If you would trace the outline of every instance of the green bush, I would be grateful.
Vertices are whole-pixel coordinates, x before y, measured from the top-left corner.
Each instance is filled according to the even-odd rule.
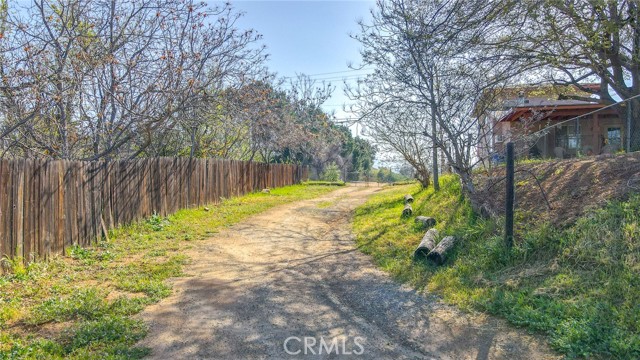
[[[327,166],[321,176],[321,180],[331,182],[338,182],[340,179],[340,170],[336,164],[335,163],[331,163],[331,164]]]
[[[302,184],[306,185],[325,186],[345,186],[346,184],[345,182],[341,181],[333,181],[335,182],[329,181],[307,181]]]

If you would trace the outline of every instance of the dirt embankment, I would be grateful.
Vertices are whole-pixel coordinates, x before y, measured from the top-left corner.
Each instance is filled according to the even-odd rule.
[[[627,198],[630,193],[640,192],[640,152],[615,156],[600,156],[583,159],[555,160],[538,163],[526,163],[516,164],[515,182],[516,186],[516,208],[533,222],[548,221],[558,226],[569,225],[578,217],[590,209],[602,207],[607,201]],[[492,170],[491,174],[478,177],[478,195],[482,202],[497,214],[504,214],[505,185],[504,180],[505,172],[503,167]]]

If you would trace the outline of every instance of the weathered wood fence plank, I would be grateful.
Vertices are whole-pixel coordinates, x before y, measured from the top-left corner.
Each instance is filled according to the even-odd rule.
[[[103,235],[104,230],[145,218],[155,213],[165,216],[183,208],[196,207],[267,188],[291,185],[307,179],[308,169],[303,166],[287,164],[269,164],[219,159],[154,158],[146,159],[86,162],[61,160],[18,159],[14,160],[0,159],[0,257],[5,256],[11,258],[20,257],[27,261],[64,253],[71,246],[89,246]]]

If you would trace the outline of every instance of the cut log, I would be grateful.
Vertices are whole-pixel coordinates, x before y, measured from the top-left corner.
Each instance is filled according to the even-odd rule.
[[[421,224],[422,227],[425,228],[431,228],[435,226],[436,222],[436,220],[435,219],[431,217],[422,216],[418,216],[415,218],[415,222]]]
[[[268,188],[263,189],[261,192],[264,193],[270,193],[270,189]]]
[[[413,202],[414,201],[413,197],[409,194],[408,194],[404,196],[404,202],[405,204],[409,204]]]
[[[439,234],[437,230],[432,228],[427,231],[423,237],[422,240],[414,252],[414,258],[418,258],[425,257],[436,247],[436,241]]]
[[[408,217],[412,215],[412,206],[410,204],[406,204],[402,212],[402,216],[404,217]]]
[[[452,236],[447,236],[441,240],[435,248],[427,255],[427,259],[438,265],[443,264],[446,259],[447,252],[451,250],[455,246],[456,238]]]

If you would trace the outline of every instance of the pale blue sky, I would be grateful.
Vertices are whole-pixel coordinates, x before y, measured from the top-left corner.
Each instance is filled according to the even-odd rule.
[[[245,16],[239,21],[238,26],[244,29],[253,28],[263,35],[263,41],[270,55],[269,68],[282,76],[293,76],[297,73],[311,74],[314,79],[324,80],[336,86],[333,97],[326,102],[325,111],[336,110],[338,119],[347,116],[341,112],[341,105],[349,100],[343,95],[343,77],[352,82],[367,71],[349,71],[348,63],[360,64],[359,45],[356,41],[350,38],[349,34],[358,32],[357,19],[369,19],[369,9],[375,6],[375,1],[231,1],[236,9],[245,12]]]

